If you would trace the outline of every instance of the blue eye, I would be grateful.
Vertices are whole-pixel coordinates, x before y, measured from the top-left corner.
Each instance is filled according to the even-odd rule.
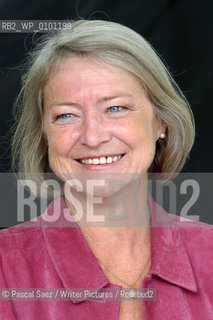
[[[60,114],[56,116],[55,121],[56,122],[60,124],[69,123],[74,120],[72,119],[75,118],[75,115],[71,113],[63,113],[65,114]]]
[[[118,112],[122,110],[124,108],[120,106],[113,106],[109,108],[109,111],[112,112]]]
[[[64,119],[70,118],[74,116],[70,113],[65,113],[67,114],[62,114],[58,117],[60,117]]]
[[[74,117],[75,116],[71,113],[64,113],[66,114],[61,114],[56,117],[56,120],[61,120],[59,119],[64,120],[69,119]]]

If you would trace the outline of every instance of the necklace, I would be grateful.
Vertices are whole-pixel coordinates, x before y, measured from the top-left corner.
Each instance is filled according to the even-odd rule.
[[[107,267],[103,261],[94,253],[94,254],[96,258],[99,262],[102,265],[116,278],[122,282],[130,288],[128,289],[132,289],[130,293],[131,294],[133,298],[135,296],[135,292],[133,288],[133,287],[139,278],[140,278],[148,264],[151,258],[151,256],[150,255],[146,262],[142,270],[137,277],[137,278],[130,283],[123,279],[118,275],[112,271],[109,267]],[[81,228],[81,231],[88,241],[90,240],[94,243],[93,239]],[[80,225],[79,222],[78,224]]]
[[[151,256],[150,258],[150,255],[144,267],[135,280],[134,280],[130,283],[123,279],[107,267],[103,262],[104,261],[101,261],[96,255],[96,258],[110,273],[119,280],[128,286],[130,289],[133,288],[134,285],[141,276],[143,273],[150,260]]]

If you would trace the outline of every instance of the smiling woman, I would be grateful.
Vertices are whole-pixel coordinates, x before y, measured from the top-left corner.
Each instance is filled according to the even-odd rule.
[[[12,149],[15,170],[34,180],[39,187],[45,181],[45,173],[53,173],[61,182],[60,196],[52,201],[45,213],[36,219],[0,232],[0,283],[2,288],[44,288],[67,289],[73,293],[71,301],[61,301],[55,295],[55,301],[25,301],[21,304],[16,301],[0,301],[0,313],[7,319],[36,319],[40,318],[51,319],[113,319],[117,320],[136,319],[213,319],[213,305],[210,299],[213,294],[211,285],[213,266],[212,252],[213,238],[213,226],[194,222],[180,221],[178,217],[167,213],[148,195],[148,179],[153,172],[159,179],[172,178],[181,170],[194,142],[194,125],[192,113],[184,96],[150,45],[139,35],[129,28],[112,22],[82,20],[73,22],[73,30],[63,30],[43,37],[29,58],[28,70],[24,77],[22,90],[17,101],[17,120]]]

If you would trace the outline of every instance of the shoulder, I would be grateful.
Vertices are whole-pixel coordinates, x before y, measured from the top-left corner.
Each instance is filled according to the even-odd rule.
[[[185,245],[188,249],[189,252],[190,250],[191,255],[196,254],[201,254],[201,252],[203,256],[208,255],[211,259],[213,264],[213,254],[212,256],[213,241],[213,225],[207,224],[207,223],[191,221],[180,221],[177,226],[180,232]]]
[[[40,241],[42,238],[41,217],[37,217],[37,218],[17,225],[6,229],[0,230],[0,254],[3,254],[7,252],[12,249],[24,248],[26,249],[32,246],[37,244],[34,242]]]
[[[155,202],[152,200],[152,214],[154,217],[154,226],[158,227],[159,226],[161,230],[165,230],[160,234],[164,237],[168,244],[179,244],[177,249],[176,245],[173,246],[173,250],[175,251],[181,246],[186,252],[193,267],[197,268],[198,273],[204,270],[208,273],[213,273],[213,256],[212,252],[213,244],[213,225],[201,222],[190,220],[167,212]]]
[[[209,243],[213,244],[213,225],[202,222],[195,221],[170,213],[166,212],[162,207],[152,200],[152,225],[162,227],[168,227],[172,229],[175,229],[180,232],[182,239],[187,242],[188,246],[193,246],[193,243],[196,242],[197,247],[205,245],[209,245]]]
[[[63,216],[61,213],[63,208],[64,208],[65,204],[62,197],[59,197],[50,202],[47,208],[43,214],[35,218],[23,223],[14,226],[6,229],[0,230],[0,254],[5,253],[9,250],[14,249],[24,248],[26,252],[28,248],[32,250],[33,248],[37,250],[39,244],[45,246],[44,235],[44,229],[51,227],[52,228],[56,227],[63,226],[61,220]]]
[[[205,283],[205,287],[209,286],[209,281],[212,282],[213,280],[213,255],[212,251],[213,245],[213,225],[201,222],[198,222],[181,218],[178,216],[172,224],[173,226],[172,228],[176,230],[176,234],[180,236],[181,241],[186,251],[189,258],[190,263],[194,272],[197,283],[201,283],[200,284],[202,288]]]
[[[169,217],[174,217],[173,220],[172,224],[174,227],[179,229],[183,238],[187,240],[188,239],[190,239],[193,243],[193,240],[202,240],[199,245],[201,245],[206,242],[213,241],[213,225],[202,222],[199,222],[195,221],[171,214],[168,214]]]
[[[197,250],[205,246],[208,247],[213,246],[213,225],[202,222],[199,222],[188,219],[172,214],[168,213],[164,211],[164,215],[166,215],[166,220],[169,221],[168,224],[170,227],[175,229],[180,233],[183,240],[187,247],[193,247]]]

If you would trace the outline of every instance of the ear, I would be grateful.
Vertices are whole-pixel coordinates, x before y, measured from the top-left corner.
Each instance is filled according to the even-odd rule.
[[[161,138],[160,136],[161,134],[165,134],[167,126],[166,127],[166,123],[161,119],[159,117],[157,120],[157,125],[156,129],[157,127],[156,134],[156,141],[160,138],[163,139],[163,137]]]

